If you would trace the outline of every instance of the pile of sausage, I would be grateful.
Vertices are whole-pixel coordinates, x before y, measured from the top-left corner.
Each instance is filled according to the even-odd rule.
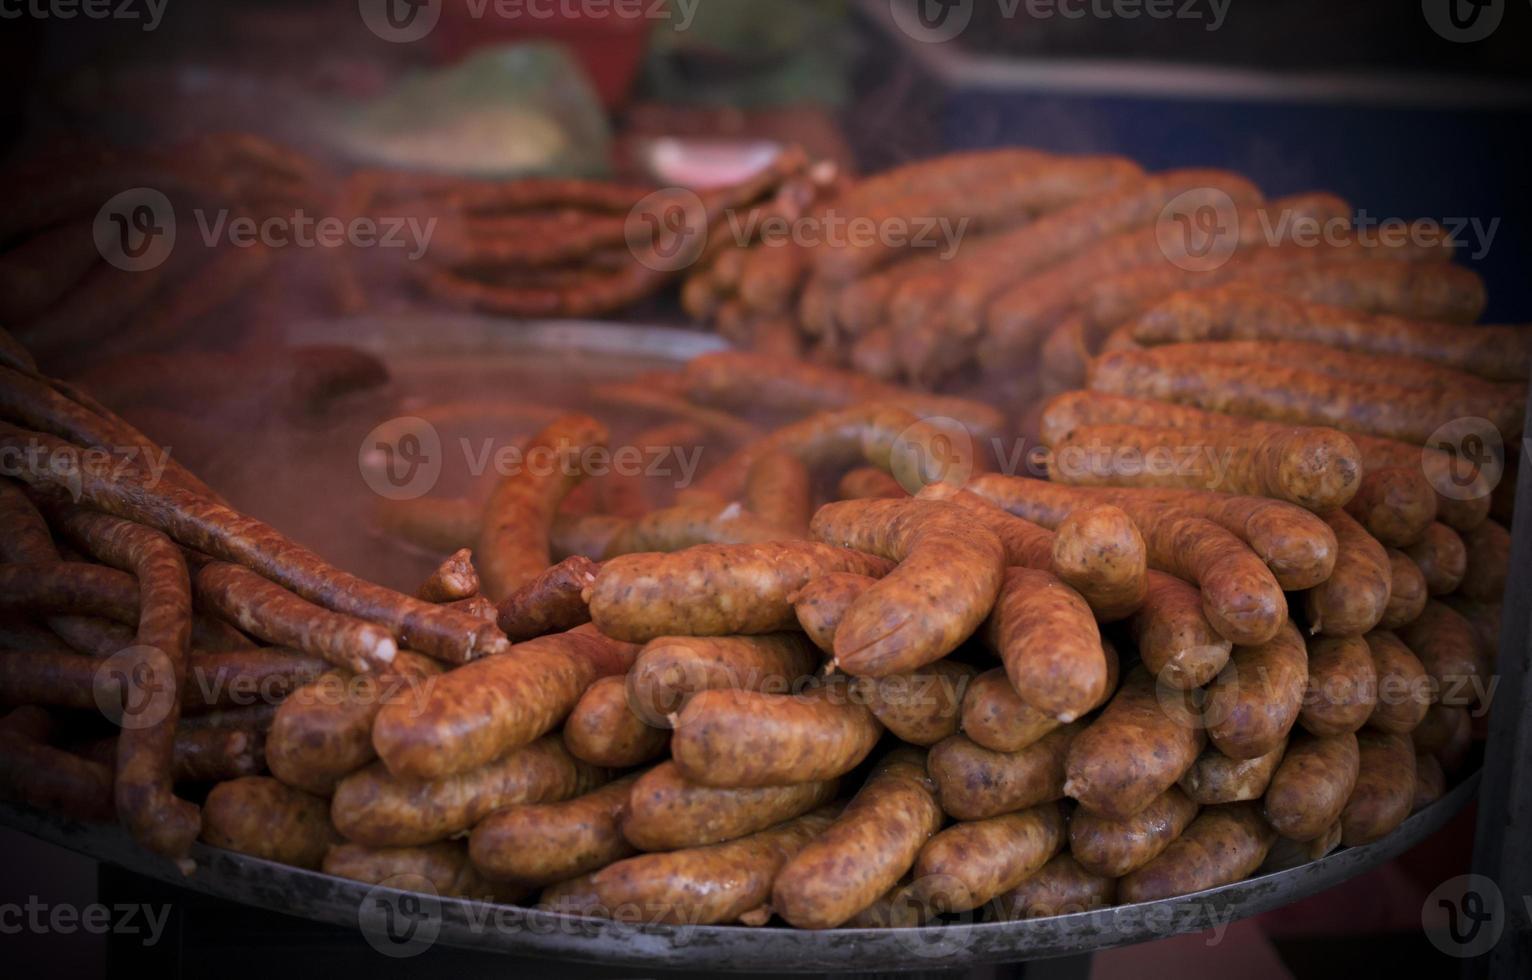
[[[1044,479],[1016,475],[1012,421],[987,405],[778,356],[731,352],[586,393],[594,415],[527,410],[522,456],[553,464],[510,469],[464,497],[378,501],[378,525],[443,562],[412,597],[351,577],[241,513],[179,467],[154,482],[128,452],[148,440],[76,387],[44,377],[16,344],[3,350],[0,452],[24,462],[3,486],[8,534],[0,574],[9,652],[1,657],[0,792],[85,817],[117,816],[148,849],[185,863],[192,839],[360,881],[646,923],[877,927],[936,924],[954,917],[1025,918],[1184,895],[1385,838],[1467,764],[1490,697],[1509,551],[1509,501],[1488,470],[1425,445],[1445,422],[1479,417],[1517,443],[1532,341],[1524,329],[1457,326],[1339,308],[1241,286],[1176,293],[1131,318],[1086,370],[1087,388],[1057,395],[1041,409]],[[700,478],[675,492],[587,465],[599,454],[689,442],[708,448]],[[268,684],[255,710],[219,703],[235,682]],[[653,425],[625,445],[607,424],[637,418]],[[437,420],[474,410],[461,404],[423,412]],[[1168,452],[1172,467],[1134,464]]]
[[[1484,309],[1484,287],[1473,272],[1452,264],[1452,238],[1436,223],[1422,220],[1381,235],[1378,228],[1352,228],[1352,205],[1329,193],[1305,193],[1268,201],[1249,180],[1224,170],[1186,169],[1150,174],[1121,157],[1053,156],[1026,148],[959,154],[916,163],[855,183],[826,204],[827,213],[875,230],[862,240],[766,241],[740,255],[728,255],[692,277],[683,300],[711,280],[737,285],[734,302],[684,302],[692,316],[711,321],[739,345],[859,371],[881,379],[947,390],[999,378],[1016,403],[1081,385],[1086,363],[1115,330],[1175,292],[1238,284],[1364,313],[1457,323],[1472,323]],[[888,229],[947,228],[943,236],[892,237]]]

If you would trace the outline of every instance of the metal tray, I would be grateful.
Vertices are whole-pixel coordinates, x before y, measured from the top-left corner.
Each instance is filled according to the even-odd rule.
[[[997,923],[958,923],[915,929],[806,931],[784,928],[631,924],[407,893],[306,871],[202,845],[192,851],[199,870],[184,879],[170,863],[142,851],[118,826],[80,824],[11,804],[0,804],[0,822],[40,839],[135,872],[219,898],[359,930],[384,955],[409,956],[436,944],[475,950],[654,969],[785,972],[939,970],[1077,954],[1219,927],[1308,897],[1383,864],[1435,833],[1478,792],[1477,772],[1384,839],[1368,846],[1344,849],[1311,864],[1182,897],[1056,917]]]

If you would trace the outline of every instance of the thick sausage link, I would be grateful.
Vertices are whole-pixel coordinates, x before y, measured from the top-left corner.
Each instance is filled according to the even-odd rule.
[[[335,844],[324,857],[322,868],[325,874],[374,885],[382,884],[405,891],[421,891],[435,896],[507,904],[526,898],[527,890],[486,880],[470,862],[467,849],[461,841],[445,841],[416,847],[376,848],[350,843]]]
[[[855,696],[861,699],[884,727],[902,741],[919,746],[931,746],[957,732],[964,696],[976,673],[975,668],[950,660],[942,660],[911,673],[880,678],[858,678],[854,685]]]
[[[689,698],[700,691],[716,689],[747,690],[783,695],[799,689],[803,681],[816,671],[821,659],[800,634],[783,632],[758,636],[722,637],[662,637],[645,644],[627,677],[628,706],[650,725],[668,729]]]
[[[354,842],[376,846],[408,846],[432,843],[468,830],[495,810],[515,804],[557,801],[582,794],[609,780],[608,771],[580,762],[567,753],[560,738],[549,736],[506,754],[481,768],[429,781],[392,775],[378,762],[341,780],[331,802],[331,818],[343,835]]]
[[[1014,753],[995,752],[981,747],[961,735],[946,739],[931,750],[927,769],[936,784],[943,810],[959,820],[978,820],[1058,800],[1064,796],[1065,758],[1084,725],[1077,722],[1048,733],[1032,744]]]
[[[421,703],[391,703],[378,713],[373,730],[373,744],[388,770],[399,777],[434,779],[478,769],[551,730],[568,715],[588,687],[599,677],[628,673],[639,648],[584,629],[518,644],[513,656],[488,657],[432,680]]]
[[[776,878],[772,894],[772,909],[795,927],[813,929],[835,928],[866,908],[897,883],[912,866],[923,845],[940,829],[944,817],[930,786],[922,753],[901,749],[882,760],[833,825],[789,861]]]
[[[1070,512],[1056,528],[1053,555],[1053,570],[1063,582],[1078,591],[1102,622],[1114,622],[1128,617],[1140,608],[1148,592],[1147,548],[1137,527],[1125,512],[1111,504],[1078,508]]]
[[[1312,628],[1328,636],[1360,636],[1377,627],[1387,610],[1391,587],[1391,562],[1384,547],[1347,513],[1338,510],[1324,517],[1335,532],[1338,545],[1335,569],[1329,580],[1310,591],[1306,597],[1306,609]]]
[[[985,631],[985,639],[999,655],[1015,690],[1032,706],[1065,722],[1071,722],[1100,703],[1107,686],[1107,659],[1094,616],[1082,597],[1049,572],[1020,568],[1007,569],[1004,584]]]
[[[1281,744],[1298,720],[1308,686],[1308,654],[1297,628],[1289,622],[1275,639],[1261,646],[1236,648],[1229,664],[1209,688],[1203,711],[1213,745],[1233,759],[1252,759],[1268,754]]]
[[[1017,752],[1035,743],[1045,735],[1061,727],[1064,723],[1034,707],[1017,693],[1004,669],[998,668],[979,675],[971,681],[963,698],[961,724],[962,733],[982,747],[997,752]],[[1103,648],[1107,658],[1107,682],[1100,701],[1091,711],[1105,704],[1117,690],[1120,674],[1120,661],[1114,645],[1103,642]]]
[[[1404,552],[1394,549],[1388,549],[1391,572],[1391,583],[1390,598],[1383,618],[1378,625],[1381,630],[1396,630],[1405,627],[1419,618],[1429,598],[1429,590],[1423,573],[1418,565]]]
[[[1063,815],[1057,802],[974,821],[958,823],[937,834],[922,848],[913,868],[914,879],[910,887],[910,896],[932,912],[960,912],[976,909],[1017,886],[1044,866],[1064,846],[1066,835]]]
[[[583,795],[555,803],[513,805],[495,811],[475,826],[469,840],[468,853],[474,867],[488,879],[542,886],[577,877],[634,854],[635,850],[622,835],[620,823],[638,774],[614,781]]]
[[[1108,818],[1082,809],[1072,817],[1069,829],[1070,851],[1085,869],[1093,873],[1115,879],[1120,878],[1153,860],[1184,832],[1199,812],[1200,806],[1178,787],[1172,786],[1136,815],[1120,818]]]
[[[1431,705],[1436,684],[1427,673],[1419,658],[1391,631],[1375,631],[1365,637],[1373,662],[1378,685],[1377,702],[1368,720],[1370,726],[1388,733],[1408,735],[1420,725]]]
[[[675,720],[671,751],[677,770],[688,780],[713,787],[755,787],[827,781],[845,774],[865,759],[882,735],[883,727],[865,705],[857,703],[847,683],[829,683],[799,695],[780,695],[738,690],[711,690],[694,693]]]
[[[1341,813],[1342,841],[1348,847],[1366,844],[1380,839],[1392,831],[1409,816],[1414,802],[1416,771],[1416,751],[1409,737],[1365,730],[1356,736],[1359,748],[1359,772],[1354,788]]]
[[[986,528],[976,525],[959,506],[939,502],[874,500],[835,502],[818,511],[811,526],[815,538],[846,548],[853,548],[899,562],[895,569],[851,604],[835,634],[835,661],[840,668],[853,675],[877,677],[910,672],[945,656],[976,631],[995,603],[1005,572],[1005,554],[999,539]]]
[[[622,821],[623,836],[641,851],[656,851],[695,847],[735,839],[811,811],[833,799],[839,784],[837,780],[772,787],[719,789],[694,783],[682,776],[672,762],[664,762],[644,774],[634,785]]]
[[[1206,808],[1165,851],[1142,867],[1123,877],[1118,884],[1118,900],[1127,903],[1137,903],[1175,897],[1244,880],[1261,866],[1278,835],[1266,821],[1257,803],[1236,803]]]
[[[1430,595],[1439,597],[1455,593],[1467,575],[1468,555],[1463,539],[1458,532],[1443,524],[1437,523],[1430,526],[1423,538],[1403,550],[1418,566],[1425,579]]]
[[[1206,685],[1225,668],[1233,651],[1233,644],[1216,630],[1205,615],[1201,592],[1193,585],[1160,571],[1151,571],[1148,577],[1149,589],[1144,602],[1131,621],[1131,628],[1145,666],[1161,683],[1173,688],[1189,690]]]
[[[818,648],[833,656],[835,634],[847,611],[858,598],[878,581],[870,577],[848,573],[834,573],[811,581],[792,598],[799,625]]]
[[[1437,687],[1437,700],[1458,705],[1469,705],[1488,690],[1490,667],[1478,645],[1476,633],[1470,623],[1460,614],[1442,602],[1433,600],[1427,604],[1421,616],[1413,623],[1398,632],[1399,638],[1416,654],[1425,670]]]
[[[1326,637],[1310,639],[1308,685],[1299,722],[1305,730],[1317,736],[1334,736],[1357,731],[1366,723],[1375,711],[1379,698],[1378,677],[1368,642],[1362,637]]]
[[[1264,755],[1246,759],[1231,759],[1215,747],[1207,748],[1179,782],[1179,786],[1196,803],[1203,806],[1258,800],[1263,796],[1288,744],[1285,738],[1276,748]]]
[[[1458,591],[1469,599],[1482,602],[1501,602],[1505,595],[1511,552],[1511,535],[1505,527],[1494,521],[1486,521],[1477,528],[1463,533],[1462,538],[1469,561]]]
[[[1420,540],[1437,517],[1438,509],[1437,497],[1424,472],[1419,468],[1387,467],[1368,471],[1357,493],[1345,507],[1346,511],[1384,545],[1396,548],[1409,546]]]
[[[689,926],[734,922],[761,909],[771,896],[773,884],[782,867],[833,823],[835,810],[828,807],[731,841],[657,854],[644,854],[614,863],[590,876],[588,886],[597,903],[597,912],[621,921],[660,922]]]
[[[1152,675],[1140,666],[1128,674],[1122,687],[1102,712],[1074,741],[1067,755],[1065,792],[1087,810],[1107,817],[1126,818],[1140,812],[1178,781],[1193,764],[1205,744],[1205,734],[1192,708],[1173,697],[1163,698]]]
[[[203,808],[202,839],[211,845],[264,859],[311,870],[319,868],[329,847],[341,841],[331,822],[325,799],[291,788],[269,777],[247,777],[218,784],[211,790]]]
[[[1308,842],[1324,836],[1339,818],[1355,788],[1360,768],[1359,744],[1356,735],[1349,733],[1322,737],[1306,734],[1295,736],[1266,793],[1265,812],[1268,820],[1283,837],[1300,842]]]
[[[664,754],[668,741],[667,729],[653,726],[629,707],[626,677],[608,676],[599,679],[588,688],[571,711],[563,726],[563,737],[566,747],[574,757],[594,765],[626,770]]]
[[[886,574],[892,563],[872,555],[811,542],[781,542],[765,544],[699,546],[671,555],[627,555],[605,563],[587,594],[593,622],[607,636],[640,643],[671,635],[716,636],[771,633],[796,628],[797,622],[791,598],[811,581],[831,573],[844,572],[876,577]]]
[[[1055,856],[1036,873],[1011,890],[997,897],[991,905],[998,920],[1021,920],[1073,914],[1109,907],[1115,903],[1116,879],[1087,871],[1070,853],[1062,853]]]

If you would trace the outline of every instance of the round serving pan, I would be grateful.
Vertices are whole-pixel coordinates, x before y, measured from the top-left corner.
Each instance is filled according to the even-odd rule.
[[[650,925],[581,918],[528,909],[425,896],[340,879],[200,845],[192,852],[199,869],[184,879],[172,864],[142,851],[118,826],[80,824],[11,804],[0,804],[0,822],[46,841],[145,875],[216,897],[362,931],[372,945],[386,955],[409,956],[433,945],[642,968],[711,971],[802,972],[943,969],[1068,955],[1215,928],[1303,899],[1383,864],[1436,832],[1478,792],[1477,772],[1378,843],[1342,850],[1305,866],[1182,897],[1056,917],[1009,922],[947,924],[916,929],[804,931],[786,928]]]

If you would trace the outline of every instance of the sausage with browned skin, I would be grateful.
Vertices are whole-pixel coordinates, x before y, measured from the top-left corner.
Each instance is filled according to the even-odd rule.
[[[1296,627],[1290,621],[1276,638],[1260,646],[1236,648],[1227,667],[1208,688],[1203,711],[1212,743],[1224,754],[1237,759],[1250,759],[1265,755],[1281,744],[1298,720],[1308,686],[1308,653]]]
[[[585,691],[564,722],[563,737],[566,747],[574,757],[591,764],[616,769],[627,769],[649,761],[663,754],[668,742],[668,731],[652,726],[628,706],[627,679],[622,676],[607,676],[597,680]]]
[[[721,637],[663,637],[649,642],[642,649],[626,679],[628,706],[651,726],[669,729],[672,716],[678,714],[692,695],[708,689],[750,690],[783,695],[798,690],[820,665],[820,658],[800,634],[784,632],[757,636]]]
[[[458,550],[446,559],[417,590],[416,596],[424,601],[438,604],[455,602],[478,595],[480,584],[478,574],[472,562],[472,552],[466,548]]]
[[[634,784],[622,822],[623,837],[642,851],[672,850],[716,843],[741,837],[803,814],[832,800],[839,785],[837,780],[772,787],[719,789],[687,781],[672,762],[663,762],[646,773]]]
[[[857,794],[831,826],[787,863],[778,875],[772,891],[772,909],[795,927],[811,929],[836,928],[867,907],[894,885],[910,869],[923,846],[942,826],[943,814],[934,797],[926,772],[923,753],[900,749],[881,760]]]
[[[860,699],[887,730],[902,741],[919,746],[931,746],[956,733],[966,692],[977,671],[969,665],[950,660],[940,660],[912,673],[878,678],[859,678],[853,685],[853,696]]]
[[[343,835],[354,842],[376,846],[407,846],[431,843],[468,830],[500,807],[522,803],[553,802],[585,793],[609,779],[609,771],[573,759],[557,736],[546,736],[476,769],[428,781],[392,775],[378,762],[340,780],[331,803],[331,818]]]
[[[1081,594],[1102,622],[1113,622],[1129,617],[1141,607],[1148,592],[1147,548],[1137,527],[1126,513],[1112,505],[1082,507],[1072,510],[1056,528],[1053,552],[1053,571],[1065,583]]]
[[[1435,697],[1436,683],[1427,673],[1419,658],[1392,632],[1379,630],[1365,636],[1373,662],[1378,686],[1377,702],[1368,720],[1371,727],[1393,734],[1410,734],[1421,724]]]
[[[1380,839],[1392,831],[1409,816],[1413,805],[1416,774],[1415,768],[1416,750],[1409,737],[1366,730],[1356,735],[1359,749],[1359,770],[1355,785],[1340,816],[1343,830],[1342,841],[1347,847],[1360,846]]]
[[[1364,476],[1360,452],[1350,438],[1335,429],[1293,428],[1267,433],[1248,433],[1226,428],[1194,429],[1129,425],[1102,425],[1077,428],[1051,447],[1050,478],[1072,485],[1134,487],[1201,490],[1280,499],[1319,513],[1348,505],[1357,492]]]
[[[372,738],[374,720],[385,704],[402,700],[416,705],[426,689],[425,684],[443,670],[436,661],[402,650],[388,670],[379,674],[349,675],[343,672],[329,672],[289,696],[277,707],[265,745],[266,761],[274,776],[291,786],[316,795],[330,796],[339,780],[377,758]]]
[[[1432,486],[1420,468],[1387,467],[1368,471],[1355,497],[1345,505],[1346,511],[1384,545],[1395,548],[1406,547],[1420,540],[1430,525],[1437,519],[1438,501]]]
[[[1456,592],[1467,575],[1468,557],[1465,544],[1460,534],[1440,522],[1430,526],[1423,538],[1402,550],[1417,564],[1424,577],[1430,595],[1440,597]]]
[[[961,731],[971,740],[984,748],[1005,753],[1020,751],[1065,724],[1031,705],[1017,693],[1003,667],[978,675],[969,683],[962,702]],[[1107,682],[1100,701],[1093,709],[1105,704],[1115,692],[1118,684],[1120,666],[1118,654],[1112,644],[1103,641],[1103,649],[1107,659]]]
[[[1429,592],[1424,575],[1417,564],[1405,553],[1396,549],[1388,549],[1391,572],[1391,586],[1389,602],[1378,628],[1386,630],[1397,630],[1412,623],[1420,616],[1429,598]]]
[[[622,836],[621,823],[637,774],[613,781],[583,795],[559,802],[518,804],[498,809],[476,825],[469,839],[468,853],[474,867],[488,879],[544,886],[586,874],[635,853],[635,848]]]
[[[773,633],[797,627],[791,600],[808,582],[834,572],[847,572],[875,577],[885,574],[892,563],[871,555],[818,543],[793,541],[762,544],[698,546],[672,555],[627,555],[604,563],[587,596],[593,621],[602,634],[639,643],[670,635],[719,636]]]
[[[895,569],[851,604],[835,634],[835,661],[840,668],[854,675],[878,677],[909,672],[946,656],[977,629],[994,605],[1004,577],[1005,553],[996,535],[975,523],[957,506],[938,502],[875,500],[832,503],[815,514],[811,530],[816,538],[845,548],[853,548],[899,562]]]
[[[686,926],[734,922],[764,906],[771,895],[774,881],[786,863],[831,825],[837,811],[826,807],[735,840],[655,854],[643,854],[610,864],[590,877],[588,885],[600,911],[613,919],[671,923]]]
[[[800,627],[815,645],[825,653],[833,655],[835,633],[849,608],[864,593],[876,583],[876,578],[848,573],[833,573],[813,580],[803,587],[792,599]]]
[[[1173,785],[1137,814],[1120,818],[1105,817],[1082,809],[1071,818],[1069,830],[1070,851],[1083,867],[1092,873],[1115,879],[1122,877],[1152,860],[1181,835],[1195,818],[1201,807],[1180,788]]]
[[[754,787],[818,782],[840,777],[867,757],[884,731],[868,707],[855,701],[848,684],[831,682],[794,696],[719,689],[696,692],[673,721],[671,753],[680,775],[698,784],[717,787]]]
[[[995,752],[981,747],[961,735],[950,737],[932,748],[928,761],[928,770],[936,784],[942,808],[956,819],[967,820],[982,819],[1060,799],[1064,797],[1065,759],[1084,726],[1077,722],[1052,731],[1027,747],[1012,753]]]
[[[1309,644],[1309,663],[1308,686],[1299,720],[1304,729],[1317,736],[1333,736],[1357,731],[1365,725],[1374,712],[1379,700],[1378,676],[1369,645],[1362,636],[1311,638]]]
[[[203,809],[202,839],[212,845],[267,860],[312,870],[319,868],[329,847],[341,841],[331,824],[326,801],[266,777],[247,777],[218,784],[209,794]]]
[[[910,896],[934,912],[960,912],[975,909],[1015,887],[1042,868],[1066,843],[1065,821],[1058,803],[1049,802],[1027,809],[954,825],[930,838],[915,861]]]
[[[584,591],[592,585],[600,568],[594,561],[580,554],[564,559],[507,597],[498,607],[496,621],[501,630],[515,643],[545,635],[572,630],[590,621],[589,609],[584,598]]]
[[[1487,689],[1490,667],[1478,645],[1476,634],[1471,624],[1460,614],[1442,602],[1433,600],[1428,602],[1420,617],[1413,623],[1398,631],[1399,638],[1415,653],[1426,672],[1437,686],[1437,700],[1458,704],[1470,704]]]
[[[1468,599],[1483,602],[1501,602],[1505,595],[1511,554],[1511,535],[1503,525],[1491,520],[1470,531],[1463,532],[1462,538],[1469,561],[1458,591]]]
[[[781,529],[784,537],[800,537],[806,535],[813,509],[813,496],[810,473],[801,460],[787,452],[779,451],[760,456],[753,462],[747,478],[743,501],[746,510],[768,524]]]
[[[325,874],[373,885],[385,885],[407,891],[420,891],[440,897],[506,904],[526,898],[526,889],[487,881],[470,862],[467,848],[459,841],[445,841],[421,846],[392,848],[377,848],[344,842],[332,846],[324,857],[322,869]]]
[[[1224,669],[1233,650],[1233,644],[1219,633],[1207,619],[1200,591],[1193,585],[1159,571],[1150,571],[1148,578],[1149,589],[1145,601],[1132,619],[1131,626],[1143,663],[1159,682],[1173,688],[1189,690],[1206,685]]]
[[[1113,878],[1089,872],[1068,852],[1056,855],[1033,875],[1011,890],[997,897],[991,904],[999,920],[1033,919],[1091,911],[1112,906],[1115,900],[1116,883]]]
[[[1263,755],[1246,759],[1233,759],[1214,747],[1206,748],[1179,782],[1180,788],[1198,805],[1215,805],[1261,799],[1289,743],[1285,738],[1276,748]]]
[[[1140,903],[1179,896],[1244,880],[1259,868],[1277,838],[1277,834],[1266,821],[1257,803],[1236,803],[1205,808],[1177,839],[1156,858],[1122,878],[1118,884],[1118,899],[1126,903]]]
[[[1385,548],[1345,511],[1336,511],[1324,516],[1326,521],[1334,531],[1338,544],[1335,570],[1328,580],[1308,592],[1305,598],[1305,607],[1312,629],[1327,636],[1360,636],[1377,627],[1386,613],[1391,592],[1391,562]]]
[[[1348,732],[1329,736],[1301,734],[1294,737],[1266,792],[1265,811],[1268,820],[1283,837],[1300,842],[1312,841],[1323,836],[1340,817],[1355,788],[1360,769],[1359,745],[1355,734]]]
[[[585,476],[580,457],[589,449],[606,445],[608,430],[599,422],[586,416],[574,415],[561,418],[532,439],[524,454],[524,467],[499,482],[486,506],[477,548],[483,592],[493,601],[501,601],[543,573],[551,564],[550,530],[561,501]]]
[[[1106,817],[1127,818],[1145,809],[1155,798],[1175,784],[1194,763],[1207,738],[1193,707],[1172,697],[1164,698],[1152,675],[1140,666],[1127,674],[1121,688],[1102,712],[1074,741],[1067,756],[1065,794],[1077,800],[1085,809]]]
[[[1009,568],[985,630],[985,640],[997,652],[1016,691],[1032,706],[1066,723],[1075,720],[1098,704],[1106,693],[1108,666],[1096,620],[1084,599],[1049,572],[1023,568]]]

